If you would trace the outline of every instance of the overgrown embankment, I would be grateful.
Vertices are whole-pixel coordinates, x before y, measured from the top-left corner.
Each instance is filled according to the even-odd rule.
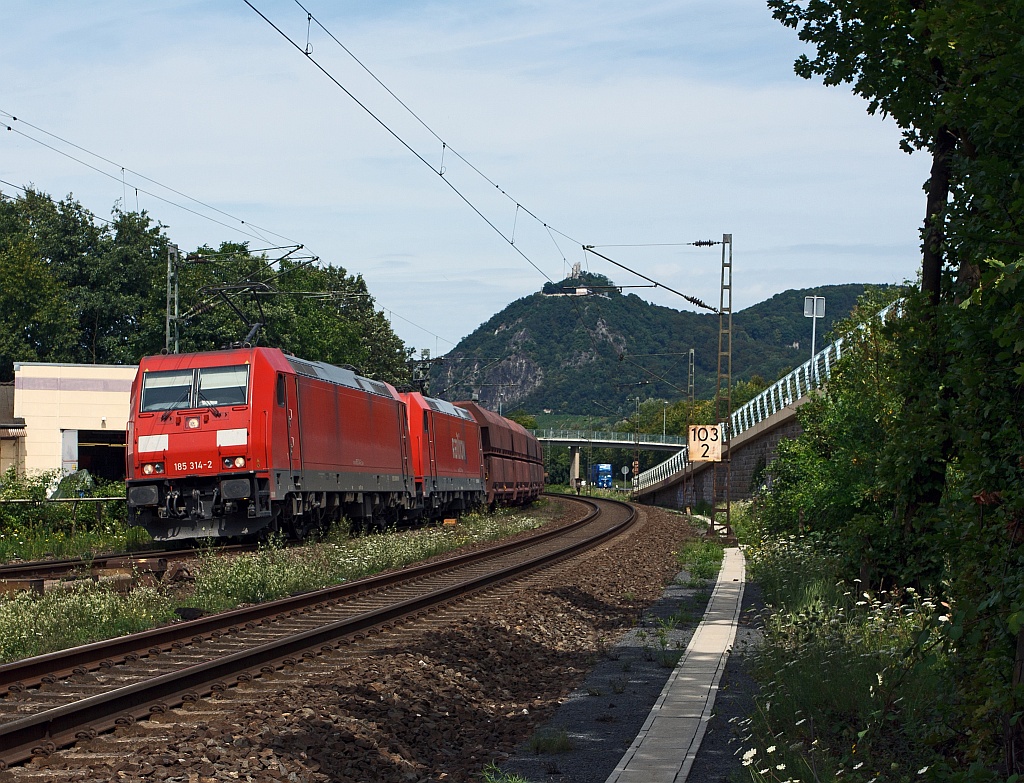
[[[765,622],[765,645],[757,661],[763,688],[745,760],[757,780],[899,780],[1015,781],[1024,765],[1024,502],[1024,408],[1021,404],[1024,344],[1019,337],[1024,316],[1024,262],[989,267],[973,297],[959,304],[930,304],[911,292],[885,324],[869,317],[846,324],[847,342],[827,388],[799,410],[803,435],[783,443],[745,533],[753,576],[763,586],[769,609]],[[879,311],[885,300],[869,296],[860,311],[867,316]]]

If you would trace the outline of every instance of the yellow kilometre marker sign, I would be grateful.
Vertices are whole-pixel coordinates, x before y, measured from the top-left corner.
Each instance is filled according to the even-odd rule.
[[[722,461],[722,424],[715,425],[690,425],[688,432],[688,458],[690,462],[717,462]]]

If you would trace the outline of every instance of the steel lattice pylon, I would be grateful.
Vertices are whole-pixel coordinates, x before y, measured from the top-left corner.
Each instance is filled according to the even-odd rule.
[[[732,381],[732,234],[723,234],[721,285],[719,316],[719,340],[715,405],[715,421],[721,426],[722,438],[722,462],[713,463],[711,531],[713,535],[723,534],[727,537],[732,537],[730,506],[730,480],[731,476],[730,425]]]

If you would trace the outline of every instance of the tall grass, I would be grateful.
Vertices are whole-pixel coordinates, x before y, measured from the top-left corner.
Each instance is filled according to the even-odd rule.
[[[755,675],[761,684],[755,714],[740,724],[744,735],[743,763],[754,781],[919,781],[941,756],[943,742],[948,739],[941,708],[945,698],[944,663],[934,655],[925,663],[912,650],[924,630],[942,619],[941,606],[911,590],[872,594],[837,579],[837,557],[824,540],[793,536],[748,546],[752,579],[762,587],[767,605],[763,615],[764,641],[752,656]]]
[[[26,592],[0,597],[0,661],[5,662],[144,630],[174,619],[173,604],[160,590],[148,587],[138,587],[126,594],[119,594],[105,585],[82,582],[48,592],[41,596]]]
[[[502,511],[494,514],[472,514],[464,516],[459,524],[384,535],[374,535],[351,539],[333,534],[326,541],[286,550],[277,542],[272,542],[255,553],[225,559],[213,552],[202,557],[195,570],[195,592],[189,600],[189,605],[209,611],[215,611],[246,603],[265,601],[292,593],[342,583],[449,552],[467,544],[498,539],[540,526],[542,520],[529,514]]]
[[[677,554],[677,561],[680,567],[687,571],[691,579],[703,581],[713,579],[719,572],[724,556],[724,548],[719,542],[712,540],[693,540],[687,542]]]

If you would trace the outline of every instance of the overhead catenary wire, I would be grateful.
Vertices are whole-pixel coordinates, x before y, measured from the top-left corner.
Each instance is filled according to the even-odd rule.
[[[297,6],[307,14],[307,19],[311,19],[327,35],[368,75],[383,89],[433,137],[442,145],[441,162],[435,171],[443,177],[444,171],[444,155],[449,152],[456,157],[485,181],[491,185],[518,208],[522,210],[535,220],[547,227],[535,214],[521,204],[509,194],[497,183],[450,145],[421,117],[391,89],[318,19],[298,0],[294,0]]]
[[[721,241],[711,240],[699,240],[691,242],[653,243],[635,243],[613,244],[604,244],[600,245],[596,244],[589,245],[588,247],[595,248],[599,247],[604,248],[612,247],[621,248],[663,247],[676,247],[691,246],[702,247],[721,244]]]
[[[485,175],[476,167],[460,154],[456,150],[452,149],[450,145],[446,145],[442,141],[443,146],[441,151],[445,151],[463,161],[468,166],[475,171],[487,181],[493,185],[499,192],[510,200],[516,207],[516,213],[515,220],[518,221],[518,212],[521,208],[527,216],[528,215],[542,224],[554,241],[554,237],[552,232],[556,233],[561,236],[574,241],[571,237],[564,233],[555,229],[548,224],[541,221],[539,219],[533,212],[524,207],[496,183]],[[481,213],[481,217],[503,238],[512,246],[539,272],[550,281],[551,279],[537,264],[517,247],[516,246],[516,227],[515,229],[516,222],[514,222],[512,233],[510,237],[496,227],[494,222],[491,221]],[[176,191],[172,188],[168,188],[169,192],[179,193],[182,197],[195,201],[197,204],[201,205],[205,208],[211,209],[218,212],[232,220],[236,220],[237,219],[220,210],[205,203],[184,194],[181,194],[180,191]],[[309,23],[313,20],[313,16],[307,11],[307,38],[305,47],[297,46],[307,57],[311,59],[312,49],[309,40]],[[180,204],[176,204],[172,201],[145,190],[141,191],[146,194],[154,197],[173,205],[195,214],[199,215],[199,213],[181,206]],[[151,182],[156,182],[155,180],[151,180],[147,177],[138,174],[130,169],[126,169],[125,167],[120,167],[122,176],[126,171],[134,175]],[[321,24],[319,20],[316,20],[319,28],[324,29],[338,44],[344,48],[340,41]],[[255,231],[264,231],[266,230],[252,224],[247,224],[246,221],[239,221],[240,224],[247,225]],[[453,190],[461,196],[465,200],[466,200],[458,188],[453,187]],[[410,321],[408,322],[420,329],[424,328]],[[100,158],[112,165],[117,165],[112,162],[104,158]],[[443,176],[443,162],[441,168],[441,170],[437,172]],[[213,221],[223,226],[228,224],[218,221]],[[617,265],[630,271],[629,268],[621,264]],[[122,179],[123,188],[126,187],[124,176]],[[297,5],[305,10],[301,3],[297,2]],[[379,83],[387,89],[380,80],[377,80]],[[422,123],[425,127],[429,128],[426,123]],[[433,135],[440,140],[440,137],[435,134]],[[661,286],[669,289],[667,290],[674,290],[665,286]],[[557,240],[555,241],[556,248],[558,246]],[[424,330],[431,334],[434,334],[428,330]],[[469,205],[475,209],[475,205]],[[562,255],[563,261],[565,261],[563,253]],[[388,92],[394,95],[389,89]],[[394,96],[396,100],[398,100],[397,96]],[[139,188],[135,188],[137,193]],[[13,114],[12,119],[17,120],[17,118],[13,118]],[[426,160],[421,157],[422,158],[426,164]],[[47,133],[46,131],[42,131],[40,132]],[[559,247],[559,251],[561,254],[561,250]],[[404,318],[401,320],[409,320]],[[247,235],[252,236],[252,233]],[[54,137],[58,139],[61,137]],[[67,154],[62,152],[61,152],[61,154]],[[162,185],[161,185],[161,187],[167,187]],[[446,342],[452,342],[447,340],[446,340]],[[27,126],[28,127],[35,127],[33,126]],[[249,4],[251,8],[253,6]],[[409,110],[415,116],[415,114]],[[433,133],[432,129],[430,133]],[[161,183],[155,183],[159,185]],[[496,221],[499,223],[502,221]],[[435,335],[433,336],[437,337],[439,336]],[[79,161],[81,163],[85,162]],[[367,71],[369,73],[368,68]]]
[[[254,232],[259,231],[287,241],[289,245],[268,247],[261,250],[247,250],[250,254],[293,247],[305,248],[304,244],[295,241],[284,235],[230,214],[216,207],[127,167],[122,166],[108,158],[25,120],[0,108],[0,115],[9,119],[11,123],[19,123],[108,164],[117,167],[118,171],[129,173],[205,208],[222,215],[252,229],[251,232],[221,221],[144,189],[140,189],[133,184],[134,189],[176,208],[269,245],[266,237]],[[7,123],[2,123],[5,129],[107,177],[120,182],[120,177],[80,159]],[[391,314],[434,337],[453,345],[456,343],[438,335],[388,308]],[[83,208],[83,212],[94,220],[113,226],[113,222],[98,216],[90,210]],[[27,194],[29,189],[1,179],[0,183]],[[267,269],[281,259],[271,259],[263,269]],[[209,252],[203,255],[232,255],[232,253]],[[313,255],[306,263],[314,263],[319,260],[319,256]],[[193,310],[210,304],[202,301]],[[280,273],[272,279],[280,277]]]
[[[682,297],[687,301],[696,306],[714,313],[719,313],[718,309],[711,306],[705,303],[699,299],[680,292],[624,265],[594,250],[594,246],[587,245],[583,245],[584,250],[598,256],[612,264],[625,270],[633,273],[658,287],[663,288]],[[691,244],[698,245],[696,242]]]
[[[237,221],[243,225],[247,225],[255,231],[263,231],[293,243],[289,245],[271,247],[266,250],[292,248],[282,258],[269,260],[257,274],[269,269],[273,264],[285,259],[305,246],[301,243],[294,242],[285,236],[245,221],[191,196],[119,164],[99,154],[17,117],[10,113],[0,109],[0,114],[10,118],[12,122],[19,122],[35,130],[118,168],[123,176],[126,171],[132,174],[204,207]],[[98,173],[116,180],[117,177],[70,154],[8,125],[7,129],[75,161]],[[230,229],[240,230],[235,227],[143,189],[142,192],[168,204]],[[239,231],[247,236],[266,242],[266,237],[245,231]],[[296,268],[318,261],[319,257],[314,254]],[[290,269],[281,271],[269,279],[260,282],[271,282],[277,279],[286,271],[294,271]],[[212,252],[204,255],[232,255],[231,252],[224,253]],[[249,255],[262,251],[246,249]],[[93,213],[88,212],[89,216],[96,217]],[[196,306],[201,307],[203,302]]]
[[[90,219],[104,223],[113,227],[114,222],[98,216],[89,210],[83,207],[83,211]],[[20,191],[26,195],[32,191],[31,189],[0,179],[0,184],[7,186]],[[12,196],[0,192],[0,198],[15,200]]]
[[[0,108],[0,115],[8,118],[13,122],[19,123],[116,168],[121,172],[123,185],[123,177],[126,172],[167,191],[232,220],[237,221],[239,225],[244,225],[257,232],[263,232],[285,240],[291,244],[299,244],[295,240],[236,216],[114,161],[102,155],[31,123]],[[109,177],[118,178],[47,144],[11,126],[7,126],[7,130],[12,131],[30,140],[47,147]],[[136,190],[205,219],[210,220],[220,225],[238,230],[237,226],[228,225],[169,200],[133,185]],[[254,236],[246,231],[239,231],[248,236],[252,236],[266,243],[266,238],[262,236]]]
[[[267,238],[253,231],[247,231],[238,227],[204,214],[196,210],[173,201],[143,188],[138,188],[141,192],[151,197],[194,215],[263,242],[267,242]],[[121,182],[119,177],[87,162],[57,147],[23,132],[11,126],[6,126],[8,130],[55,152],[117,182]]]
[[[465,378],[473,378],[481,372],[498,363],[507,359],[507,356],[495,357],[489,357],[469,355],[460,356],[454,355],[446,355],[444,358],[444,363],[474,360],[488,363],[475,369],[468,371],[467,375],[460,378],[454,379],[446,386],[435,394],[439,395],[446,393],[449,389],[461,387],[462,385],[471,386],[475,385]]]
[[[305,48],[301,47],[268,18],[247,0],[242,0],[296,48],[301,51],[330,79],[366,112],[423,163],[444,179],[444,156],[449,153],[453,155],[510,201],[515,207],[512,235],[507,236],[474,205],[446,178],[446,183],[494,230],[550,282],[555,282],[515,245],[515,232],[518,221],[518,212],[522,211],[542,226],[550,235],[553,231],[578,246],[582,243],[544,221],[532,211],[526,207],[448,143],[418,114],[375,74],[372,70],[299,0],[293,1],[307,15],[307,44]],[[362,102],[358,99],[318,62],[312,57],[309,42],[308,24],[310,20],[314,23],[437,141],[441,144],[441,164],[436,168]],[[683,246],[707,246],[721,243],[711,240],[700,240],[695,242],[671,243],[650,243],[643,245],[583,245],[584,249],[598,247]],[[638,275],[660,287],[682,296],[695,305],[717,312],[695,298],[689,297],[653,280],[618,262],[611,262],[625,270]],[[565,257],[552,235],[552,240],[565,262]]]
[[[412,321],[389,308],[386,308],[389,315],[396,317],[405,322],[423,331],[432,336],[437,340],[443,341],[453,346],[457,345],[457,343],[439,335],[424,327]]]
[[[508,194],[503,188],[487,176],[443,139],[360,60],[318,19],[299,0],[295,0],[296,4],[307,16],[307,24],[311,19],[380,86],[441,144],[441,164],[436,168],[417,150],[362,101],[323,65],[313,57],[307,34],[307,44],[304,48],[248,0],[242,1],[308,60],[360,108],[425,166],[440,177],[451,190],[483,221],[549,282],[555,282],[515,242],[515,227],[520,209],[550,232],[554,232],[587,250],[587,246],[549,224]],[[515,218],[512,235],[508,236],[466,195],[445,176],[444,155],[449,152],[462,161],[515,205]],[[621,268],[641,277],[649,282],[679,295],[696,306],[718,312],[697,298],[688,296],[600,254],[594,253]],[[574,301],[572,307],[597,352],[599,348],[594,334],[587,326],[577,305]],[[682,393],[681,389],[655,373],[631,361],[626,360],[646,373]],[[679,243],[699,246],[712,243],[700,241],[693,243]],[[553,241],[565,261],[564,255],[552,236]]]
[[[439,173],[432,164],[364,103],[358,98],[308,52],[248,0],[242,0],[283,38],[302,54],[319,70],[397,141],[434,173]],[[546,272],[514,243],[514,237],[510,238],[489,218],[457,187],[446,177],[439,175],[443,182],[482,220],[539,273],[549,281],[553,282]]]

